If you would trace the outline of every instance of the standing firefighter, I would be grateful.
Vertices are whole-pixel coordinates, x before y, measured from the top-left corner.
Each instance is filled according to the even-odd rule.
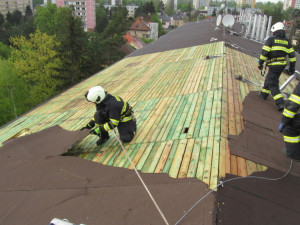
[[[296,159],[300,160],[300,114],[296,112],[300,109],[300,82],[299,82],[295,89],[293,93],[289,98],[284,109],[282,118],[281,122],[279,126],[279,131],[284,133],[283,134],[284,140],[286,146],[286,150],[285,151],[287,155],[288,156],[294,159]]]
[[[268,96],[271,93],[277,105],[279,111],[284,110],[284,100],[279,88],[279,78],[286,66],[286,56],[289,55],[290,65],[290,72],[293,74],[295,71],[296,58],[295,53],[290,41],[285,37],[284,24],[280,22],[278,22],[271,27],[271,32],[274,34],[266,40],[265,44],[262,48],[262,53],[260,56],[258,68],[262,71],[264,62],[267,60],[266,64],[269,68],[269,71],[266,77],[265,82],[263,88],[260,93],[260,97],[265,100]]]
[[[97,142],[97,146],[102,144],[109,139],[109,131],[116,127],[118,128],[119,133],[121,141],[125,143],[130,142],[133,138],[135,134],[136,130],[136,121],[134,117],[132,109],[127,102],[123,101],[123,99],[117,96],[110,95],[100,86],[95,86],[88,90],[85,96],[88,101],[94,103],[96,106],[96,112],[93,119],[84,127],[81,129],[92,129],[91,132],[92,133],[99,136],[99,140]],[[92,130],[95,126],[97,127]]]

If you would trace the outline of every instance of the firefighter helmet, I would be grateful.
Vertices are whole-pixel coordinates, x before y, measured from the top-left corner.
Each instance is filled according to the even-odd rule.
[[[280,30],[284,30],[284,24],[282,22],[278,22],[274,24],[271,28],[271,32],[274,32]]]
[[[87,100],[87,101],[96,103],[97,104],[98,104],[105,98],[106,94],[104,89],[100,86],[95,86],[91,88],[86,92],[85,96]]]

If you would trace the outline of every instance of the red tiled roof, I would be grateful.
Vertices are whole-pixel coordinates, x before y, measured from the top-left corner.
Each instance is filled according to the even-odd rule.
[[[134,30],[145,31],[150,31],[150,28],[146,25],[144,21],[143,22],[140,18],[132,24],[130,28],[130,30]]]

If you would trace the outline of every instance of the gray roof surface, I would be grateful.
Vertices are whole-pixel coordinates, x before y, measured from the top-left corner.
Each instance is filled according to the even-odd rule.
[[[172,31],[161,37],[157,40],[134,52],[126,57],[129,57],[171,50],[190,47],[194,46],[199,45],[207,44],[213,42],[210,40],[214,39],[214,42],[221,41],[228,42],[229,46],[239,50],[240,51],[258,58],[261,52],[262,44],[242,37],[243,36],[232,35],[227,31],[222,28],[216,29],[216,19],[211,19],[209,20],[202,20],[198,22],[193,22],[187,23],[177,29]],[[233,28],[236,33],[241,31],[241,24],[235,24]]]
[[[216,19],[212,19],[208,20],[201,20],[197,23],[198,22],[193,22],[187,23],[180,27],[172,31],[161,37],[157,40],[130,54],[126,57],[130,57],[148,54],[183,48],[212,43],[211,39],[215,39],[212,42],[225,41],[227,46],[235,49],[244,53],[252,56],[256,58],[259,58],[263,44],[246,38],[242,35],[236,35],[229,31],[222,28],[216,29]],[[242,25],[237,23],[233,25],[233,31],[238,34],[242,29]],[[300,55],[296,53],[297,62],[299,62],[300,62]],[[298,63],[296,65],[296,70],[300,70],[300,64]]]

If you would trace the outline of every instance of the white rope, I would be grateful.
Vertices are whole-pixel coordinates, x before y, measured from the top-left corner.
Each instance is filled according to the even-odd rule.
[[[291,160],[289,169],[288,170],[284,175],[278,178],[271,178],[256,176],[238,177],[229,179],[225,181],[220,181],[220,182],[216,187],[211,190],[201,198],[185,213],[175,224],[176,225],[181,222],[181,221],[195,206],[209,195],[216,189],[220,186],[224,187],[224,183],[226,183],[234,180],[243,179],[253,178],[266,180],[275,181],[282,179],[287,176],[290,172],[292,167],[292,160]]]
[[[146,190],[148,194],[153,202],[159,213],[163,219],[166,225],[170,225],[169,224],[166,218],[156,202],[154,198],[148,188],[139,174],[136,168],[132,162],[125,149],[123,146],[121,141],[118,136],[114,127],[113,126],[113,130],[116,136],[116,138],[120,144],[121,147],[130,163],[133,168],[134,168],[135,172],[140,180],[142,184]]]

